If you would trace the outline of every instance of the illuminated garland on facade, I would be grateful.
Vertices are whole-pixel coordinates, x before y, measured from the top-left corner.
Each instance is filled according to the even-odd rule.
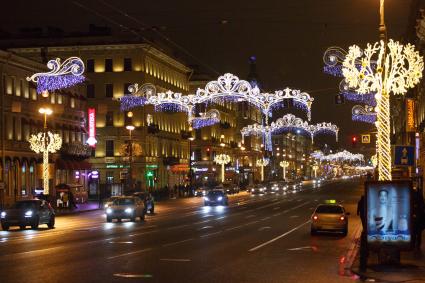
[[[83,82],[86,78],[82,75],[84,72],[84,63],[80,58],[76,57],[70,57],[62,63],[60,58],[58,58],[51,60],[47,63],[47,68],[51,71],[44,73],[38,73],[34,74],[30,77],[26,77],[27,81],[31,81],[37,83],[37,93],[42,93],[48,91],[52,91],[60,89],[68,88]]]
[[[390,133],[390,94],[399,95],[404,95],[409,88],[413,88],[422,78],[423,64],[423,59],[411,44],[403,45],[390,39],[386,45],[383,40],[372,45],[368,43],[365,50],[361,50],[358,46],[354,45],[349,48],[349,51],[343,63],[343,74],[350,88],[355,88],[357,92],[361,94],[370,93],[376,93],[375,97],[377,102],[377,120],[376,124],[378,132],[377,137],[377,144],[379,180],[392,180],[391,167],[392,163],[391,156]],[[362,61],[359,67],[357,61]],[[375,65],[380,67],[375,68]]]

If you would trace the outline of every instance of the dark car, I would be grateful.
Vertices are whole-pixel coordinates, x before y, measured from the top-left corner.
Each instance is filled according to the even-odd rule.
[[[239,193],[239,187],[237,185],[231,184],[223,184],[223,189],[226,194],[235,194]]]
[[[53,208],[46,201],[42,200],[34,199],[36,200],[26,200],[18,201],[9,209],[5,210],[0,213],[1,225],[3,230],[8,230],[10,226],[18,226],[22,229],[25,229],[26,226],[31,226],[32,229],[37,229],[40,224],[46,224],[50,229],[54,228],[55,222],[55,214]]]
[[[143,201],[145,208],[145,213],[149,212],[152,214],[154,213],[155,207],[154,199],[150,193],[144,192],[136,192],[132,195],[139,198]]]
[[[204,198],[204,202],[205,206],[214,205],[228,205],[228,199],[226,194],[221,190],[213,189],[215,190],[212,190],[208,191]]]

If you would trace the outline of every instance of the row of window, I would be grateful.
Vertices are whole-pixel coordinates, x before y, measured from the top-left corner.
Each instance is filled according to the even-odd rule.
[[[124,58],[123,61],[123,70],[128,72],[133,71],[131,58]],[[91,73],[95,71],[95,60],[93,59],[87,59],[86,64],[86,72]],[[109,58],[107,58],[104,60],[105,72],[113,72],[113,59]]]
[[[93,84],[87,84],[86,88],[87,98],[94,98],[96,97],[95,90],[95,85]],[[105,84],[105,97],[109,98],[113,98],[113,94],[114,84],[110,83],[106,83],[108,84]],[[130,93],[128,89],[129,87],[132,83],[126,83],[124,84],[123,85],[123,91],[124,95],[130,94]]]

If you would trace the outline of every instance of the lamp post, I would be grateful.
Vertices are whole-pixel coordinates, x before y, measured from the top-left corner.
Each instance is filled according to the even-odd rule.
[[[44,123],[43,132],[40,132],[36,135],[31,135],[29,141],[31,150],[37,153],[43,153],[43,194],[48,196],[49,192],[49,160],[48,153],[53,153],[60,149],[62,144],[62,140],[60,136],[51,132],[47,130],[47,116],[51,115],[54,112],[48,108],[40,108],[39,113],[44,115]]]
[[[263,158],[256,160],[256,165],[261,168],[261,181],[264,181],[264,167],[268,165],[269,163],[269,159]]]
[[[189,189],[192,190],[192,173],[193,175],[192,168],[192,141],[196,139],[192,136],[191,136],[188,138],[189,142],[189,176],[188,174],[189,182]]]
[[[226,154],[220,154],[215,156],[214,160],[217,164],[221,165],[221,180],[223,184],[225,180],[225,164],[226,164],[230,162],[230,156]]]
[[[129,170],[128,175],[129,177],[128,182],[129,190],[133,190],[133,183],[132,168],[133,150],[132,135],[132,131],[136,128],[132,125],[128,125],[127,124],[126,129],[129,130]]]
[[[318,165],[313,165],[312,167],[314,174],[314,178],[317,178],[317,171],[319,167]]]
[[[279,164],[283,169],[283,179],[286,180],[286,168],[289,167],[289,162],[285,160],[283,162],[282,160]]]

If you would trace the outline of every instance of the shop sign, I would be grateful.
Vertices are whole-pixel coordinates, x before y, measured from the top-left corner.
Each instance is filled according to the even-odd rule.
[[[414,132],[416,127],[415,122],[415,101],[412,99],[406,99],[406,131],[409,132]]]
[[[106,157],[104,158],[105,162],[106,163],[114,163],[115,161],[115,157]]]
[[[91,171],[88,175],[88,177],[91,177],[93,179],[98,179],[99,177],[99,173],[96,169],[95,171]]]
[[[112,169],[125,168],[129,168],[129,165],[117,164],[106,164],[106,168],[108,169]]]
[[[87,144],[92,147],[95,147],[97,142],[96,138],[96,125],[95,108],[89,108],[88,111],[88,123],[89,133],[89,137],[87,141]]]

